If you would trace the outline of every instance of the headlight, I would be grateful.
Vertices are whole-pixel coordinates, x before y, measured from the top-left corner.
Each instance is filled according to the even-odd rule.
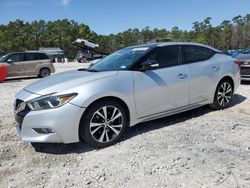
[[[72,93],[70,94],[61,95],[55,96],[45,96],[34,99],[28,102],[27,103],[27,104],[31,110],[39,110],[50,109],[57,108],[65,104],[71,100],[76,96],[77,96],[77,93]]]

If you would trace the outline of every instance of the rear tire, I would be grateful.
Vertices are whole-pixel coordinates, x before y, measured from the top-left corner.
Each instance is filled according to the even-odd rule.
[[[42,68],[39,73],[39,77],[43,78],[48,76],[52,73],[51,72],[49,68]]]
[[[84,57],[80,59],[80,63],[86,63],[87,61],[88,60]]]
[[[218,110],[223,109],[227,107],[231,101],[233,96],[233,85],[231,81],[227,79],[225,79],[220,81],[216,89],[216,91],[214,97],[214,102],[211,104],[210,105],[211,108]]]
[[[103,100],[90,106],[87,110],[82,119],[80,124],[79,135],[86,143],[92,147],[97,148],[103,148],[111,145],[117,142],[121,138],[125,131],[128,124],[128,120],[124,109],[121,104],[114,100]]]

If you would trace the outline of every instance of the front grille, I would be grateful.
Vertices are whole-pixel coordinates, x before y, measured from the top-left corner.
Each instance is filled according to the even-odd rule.
[[[25,104],[25,106],[21,111],[20,108],[21,106],[24,101],[20,100],[21,99],[16,99],[14,107],[15,109],[15,120],[18,124],[21,131],[22,125],[22,123],[25,116],[31,111],[29,107]]]
[[[19,99],[16,99],[14,106],[15,112],[21,104],[23,102],[25,102]]]
[[[250,67],[241,67],[241,70],[240,71],[241,75],[250,75]]]

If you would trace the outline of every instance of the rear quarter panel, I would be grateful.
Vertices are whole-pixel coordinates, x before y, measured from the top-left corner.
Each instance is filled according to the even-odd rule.
[[[240,84],[241,79],[240,76],[240,70],[238,65],[236,64],[235,63],[236,59],[232,58],[229,56],[223,54],[219,54],[218,56],[218,60],[221,65],[220,79],[218,81],[216,85],[217,86],[220,80],[227,76],[231,77],[233,79],[234,89],[234,94],[238,88]],[[215,88],[216,90],[216,87]]]
[[[39,74],[41,69],[44,68],[49,68],[51,72],[51,73],[55,73],[55,69],[53,63],[50,62],[50,60],[40,60],[39,63],[36,64],[36,74],[38,75]]]

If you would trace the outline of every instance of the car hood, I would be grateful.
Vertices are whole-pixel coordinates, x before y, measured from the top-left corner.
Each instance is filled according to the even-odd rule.
[[[250,54],[240,54],[235,57],[235,58],[239,60],[246,61],[246,60],[249,61],[250,59]]]
[[[117,73],[117,71],[113,71],[95,72],[90,72],[82,70],[78,70],[65,72],[63,73],[56,74],[40,80],[24,88],[26,91],[40,95],[45,95],[53,93],[60,92],[78,85],[90,82],[95,80],[102,79],[106,77],[115,76]]]

